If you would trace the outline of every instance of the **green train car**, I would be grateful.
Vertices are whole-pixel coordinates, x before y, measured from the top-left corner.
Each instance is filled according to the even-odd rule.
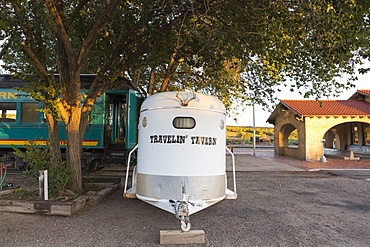
[[[124,163],[129,150],[133,148],[137,142],[137,129],[138,113],[143,97],[135,90],[125,87],[121,89],[108,90],[96,101],[92,112],[91,121],[86,130],[83,142],[83,163],[93,160],[93,166],[101,165],[105,163]],[[48,143],[48,127],[42,112],[38,111],[42,106],[40,102],[36,101],[28,96],[23,92],[13,89],[16,87],[21,88],[27,86],[28,82],[13,78],[12,75],[2,74],[0,77],[0,155],[13,157],[13,152],[12,145],[22,148],[31,141],[36,145],[40,147],[47,147]],[[81,94],[83,98],[87,95],[89,86],[96,75],[81,75],[81,79],[82,85]],[[61,147],[65,147],[66,143],[66,135],[63,124],[60,122],[60,141]],[[17,164],[21,169],[23,164],[22,160],[16,159]]]

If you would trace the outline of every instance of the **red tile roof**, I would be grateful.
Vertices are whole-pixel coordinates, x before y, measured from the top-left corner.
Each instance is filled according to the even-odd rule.
[[[308,100],[281,100],[281,104],[297,113],[298,115],[303,116],[339,116],[348,115],[353,116],[366,115],[370,115],[370,103],[364,101],[354,100],[324,100],[320,101]],[[370,94],[370,90],[365,90],[369,92]],[[321,106],[319,105],[321,101]]]
[[[366,96],[370,96],[370,90],[357,90],[357,92],[362,94]]]
[[[361,98],[359,97],[363,96],[370,96],[370,90],[364,89],[360,89],[350,97],[349,100]]]

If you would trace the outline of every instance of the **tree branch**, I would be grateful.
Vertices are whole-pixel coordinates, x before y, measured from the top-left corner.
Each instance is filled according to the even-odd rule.
[[[9,43],[5,43],[5,45],[3,45],[3,48],[0,52],[0,61],[3,57],[7,52],[10,46]]]
[[[64,47],[70,62],[74,63],[76,62],[76,58],[73,51],[72,44],[70,43],[69,36],[66,29],[62,19],[60,13],[54,3],[56,1],[50,0],[43,0],[46,5],[48,9],[57,30],[57,32],[56,32]]]
[[[92,0],[80,0],[77,7],[74,9],[71,15],[71,18],[67,21],[66,22],[66,26],[68,26],[72,23],[70,22],[73,21],[73,17],[78,14],[81,9],[90,1]]]
[[[26,42],[22,42],[21,44],[24,50],[28,57],[29,57],[36,67],[45,78],[48,78],[48,73],[45,68],[43,64],[42,64],[38,58],[33,52],[31,49],[29,44],[26,44]]]
[[[29,29],[29,27],[27,27],[27,24],[28,20],[24,17],[26,16],[24,13],[24,8],[23,6],[18,4],[14,4],[13,7],[14,12],[16,17],[17,17],[17,21],[19,24],[24,35],[26,39],[29,43],[28,45],[32,45],[32,47],[35,47],[35,43],[31,33]]]
[[[160,92],[165,92],[168,85],[170,80],[173,76],[174,75],[176,70],[180,63],[180,62],[175,60],[176,52],[174,52],[171,57],[170,61],[167,67],[165,77],[162,83],[160,90]]]
[[[32,61],[40,72],[42,76],[43,76],[45,81],[49,81],[49,75],[42,63],[39,60],[30,48],[25,42],[22,42],[21,45],[22,45],[24,50],[27,55]],[[68,118],[68,114],[65,108],[60,100],[58,100],[58,108],[65,123],[67,123],[66,120]],[[55,88],[52,87],[51,83],[48,83],[48,86],[51,87],[54,92],[56,92]]]
[[[79,67],[82,67],[88,52],[89,52],[96,39],[96,38],[99,33],[106,25],[111,15],[121,1],[122,0],[111,0],[100,17],[94,24],[91,28],[81,48],[77,59],[77,63]]]
[[[153,91],[154,83],[155,79],[156,67],[153,67],[150,72],[150,76],[149,83],[148,87],[147,92],[149,95],[152,95]]]

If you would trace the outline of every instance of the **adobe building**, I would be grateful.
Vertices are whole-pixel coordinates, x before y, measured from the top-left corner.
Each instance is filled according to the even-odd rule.
[[[324,100],[320,101],[308,100],[282,100],[266,121],[274,125],[275,155],[288,156],[303,160],[318,161],[325,161],[324,155],[331,155],[348,156],[351,150],[355,154],[361,154],[370,155],[370,90],[356,90],[358,91],[347,100]],[[290,146],[288,142],[288,136],[296,129],[298,133],[298,145]]]

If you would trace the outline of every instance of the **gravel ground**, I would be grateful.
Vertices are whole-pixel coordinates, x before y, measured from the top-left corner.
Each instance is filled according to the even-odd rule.
[[[245,156],[238,157],[237,168],[242,171],[237,172],[238,200],[226,200],[190,216],[192,228],[204,230],[206,235],[206,243],[186,246],[352,246],[370,246],[370,181],[334,176],[324,173],[311,173],[300,171],[283,164],[267,164],[267,160]],[[0,213],[0,246],[149,246],[159,246],[159,230],[180,230],[179,221],[171,214],[135,199],[123,199],[119,190],[117,192],[95,207],[87,207],[72,217],[64,217],[18,214]],[[255,171],[249,167],[256,163]],[[262,169],[264,163],[270,169]]]

